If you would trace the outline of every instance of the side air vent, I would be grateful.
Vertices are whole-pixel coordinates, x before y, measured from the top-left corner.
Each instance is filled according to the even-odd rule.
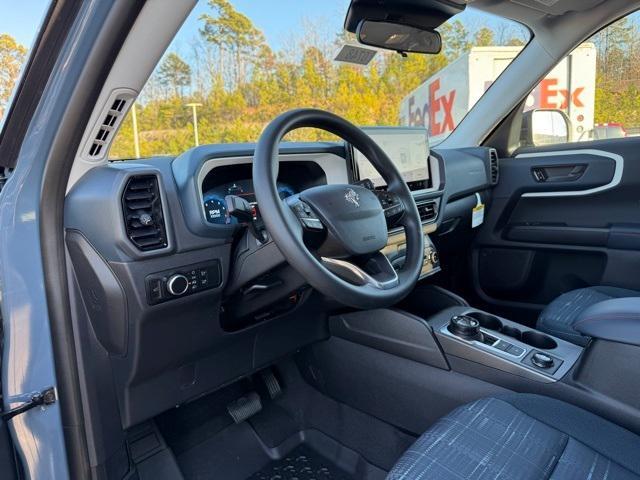
[[[128,181],[122,196],[122,204],[126,233],[131,242],[141,251],[151,251],[167,247],[167,238],[158,181],[156,175],[141,175],[132,177]]]
[[[418,204],[417,206],[420,217],[422,222],[426,222],[431,221],[436,219],[437,215],[437,207],[435,202],[428,202],[426,203]]]
[[[489,149],[489,157],[490,177],[491,185],[497,185],[499,178],[499,172],[498,155],[496,149]]]
[[[94,127],[85,147],[84,155],[90,160],[97,160],[101,159],[106,155],[109,145],[123,120],[124,116],[135,96],[135,92],[127,89],[118,89],[112,93],[98,117],[97,123]]]

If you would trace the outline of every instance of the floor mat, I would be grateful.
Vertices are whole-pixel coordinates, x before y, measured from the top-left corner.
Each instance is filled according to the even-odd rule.
[[[300,445],[283,458],[270,463],[246,480],[354,480],[355,477],[345,472],[311,449],[304,445]]]

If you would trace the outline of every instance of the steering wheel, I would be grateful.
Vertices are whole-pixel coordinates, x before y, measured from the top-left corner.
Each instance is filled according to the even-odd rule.
[[[424,252],[422,227],[418,211],[410,191],[398,170],[382,149],[361,129],[337,115],[317,109],[297,109],[282,114],[272,121],[262,133],[254,153],[253,166],[254,190],[262,218],[269,234],[287,261],[313,288],[343,304],[362,309],[385,307],[395,304],[411,291],[418,279],[423,263]],[[326,185],[310,188],[284,200],[280,198],[276,182],[279,164],[279,144],[284,135],[293,130],[305,127],[317,128],[339,136],[359,150],[373,165],[387,183],[386,204],[392,204],[394,217],[399,219],[396,224],[404,227],[406,238],[405,263],[396,271],[385,255],[380,252],[387,245],[388,235],[385,212],[377,194],[360,185]]]

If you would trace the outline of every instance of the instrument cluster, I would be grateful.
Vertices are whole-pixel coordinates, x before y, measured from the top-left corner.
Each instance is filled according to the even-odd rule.
[[[205,217],[210,224],[225,225],[237,223],[237,219],[228,214],[225,199],[226,195],[234,195],[243,198],[253,205],[257,204],[254,192],[253,183],[251,179],[244,179],[223,184],[204,192],[203,196]],[[278,190],[281,198],[284,199],[297,193],[292,186],[286,183],[278,182]]]

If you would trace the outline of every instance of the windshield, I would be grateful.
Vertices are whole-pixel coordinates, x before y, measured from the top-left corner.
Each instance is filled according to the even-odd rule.
[[[122,125],[110,152],[110,159],[122,159],[159,155],[176,155],[198,144],[255,142],[266,124],[279,114],[292,108],[311,107],[329,110],[360,126],[419,126],[429,130],[432,145],[446,138],[496,78],[516,56],[529,39],[529,31],[516,23],[468,8],[438,28],[443,38],[443,51],[437,55],[409,54],[405,57],[393,52],[378,51],[369,65],[361,66],[335,61],[336,54],[345,43],[353,43],[355,38],[344,32],[342,26],[349,0],[326,0],[322,2],[277,1],[267,9],[259,2],[244,0],[210,0],[198,4],[172,43]],[[314,141],[332,138],[323,132],[305,129],[291,133],[285,140]]]

